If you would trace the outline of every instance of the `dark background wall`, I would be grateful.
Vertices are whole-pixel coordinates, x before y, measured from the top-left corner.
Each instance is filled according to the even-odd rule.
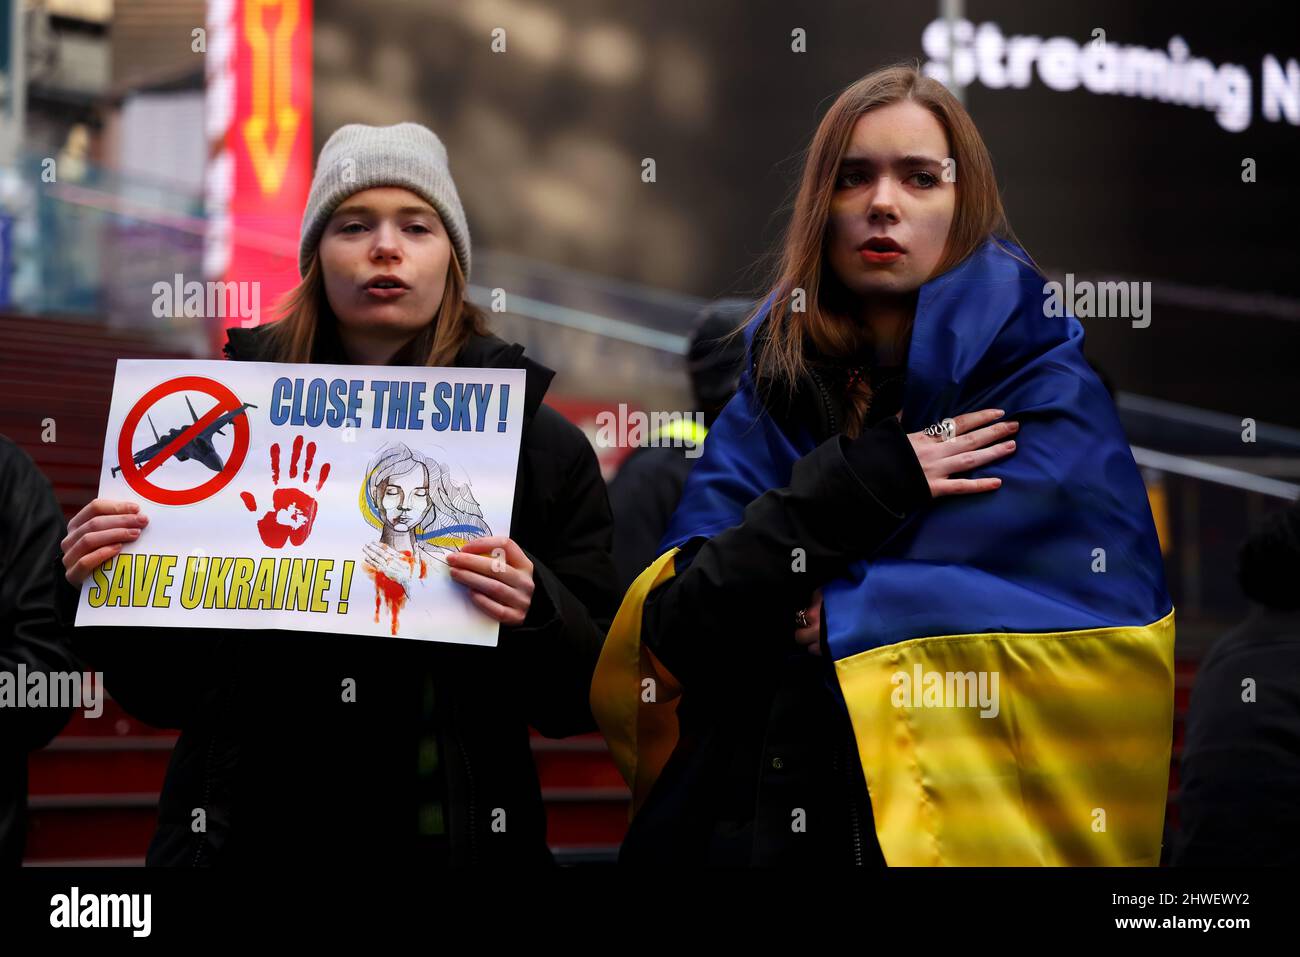
[[[424,121],[446,140],[476,245],[699,296],[757,292],[764,276],[760,260],[778,242],[801,153],[828,103],[843,86],[886,62],[924,57],[920,38],[938,3],[673,1],[621,6],[576,0],[544,3],[515,0],[372,2],[316,0],[316,148],[342,122]],[[973,23],[995,22],[1004,35],[1068,36],[1083,44],[1101,27],[1110,42],[1164,49],[1174,35],[1184,38],[1193,56],[1243,65],[1252,79],[1250,126],[1235,134],[1222,128],[1211,111],[1122,96],[1050,90],[1036,74],[1027,89],[968,88],[967,104],[991,149],[1013,225],[1035,258],[1049,272],[1153,282],[1153,324],[1144,330],[1114,318],[1087,321],[1090,349],[1121,388],[1300,426],[1292,398],[1300,343],[1300,282],[1294,234],[1298,200],[1293,180],[1300,130],[1286,121],[1269,123],[1260,113],[1262,57],[1300,58],[1296,4],[1102,2],[1062,4],[975,1],[964,12]],[[1258,182],[1241,182],[1244,157],[1257,160]],[[791,52],[791,30],[806,30],[807,53]],[[491,52],[492,30],[506,29],[506,53]],[[641,161],[655,159],[657,182],[641,182]]]

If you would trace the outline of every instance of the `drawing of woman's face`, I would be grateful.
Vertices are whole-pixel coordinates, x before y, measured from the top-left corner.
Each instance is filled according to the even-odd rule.
[[[432,507],[428,474],[423,464],[416,462],[408,472],[389,476],[380,487],[377,506],[382,516],[385,526],[399,532],[406,532],[421,524]]]

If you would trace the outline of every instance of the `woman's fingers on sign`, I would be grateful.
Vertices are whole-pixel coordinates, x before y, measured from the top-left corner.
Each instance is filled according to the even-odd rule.
[[[61,544],[66,579],[75,586],[84,582],[95,569],[118,553],[122,546],[137,539],[149,521],[135,502],[96,498],[89,503],[69,522],[68,531]]]
[[[461,554],[474,554],[487,555],[496,560],[495,568],[499,571],[502,564],[531,573],[533,565],[521,547],[508,536],[494,535],[468,540],[460,549]]]
[[[98,517],[116,515],[131,515],[139,513],[139,507],[137,503],[127,501],[96,498],[91,501],[78,512],[69,523],[68,528],[69,534],[73,533],[81,526],[87,522]]]
[[[508,536],[485,536],[465,543],[459,551],[449,553],[447,558],[453,580],[469,588],[473,602],[489,616],[502,623],[516,625],[522,623],[531,605],[534,590],[533,565],[521,548]]]

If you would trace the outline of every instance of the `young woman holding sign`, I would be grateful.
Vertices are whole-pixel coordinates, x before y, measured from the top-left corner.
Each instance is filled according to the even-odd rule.
[[[301,284],[285,299],[280,320],[266,327],[229,330],[225,353],[231,360],[525,369],[524,425],[510,532],[475,537],[445,556],[451,578],[465,587],[473,603],[502,626],[498,648],[293,632],[189,630],[159,635],[154,629],[77,628],[78,646],[125,709],[151,724],[182,730],[163,790],[149,864],[193,865],[279,862],[467,864],[549,862],[543,806],[529,742],[529,725],[551,738],[595,730],[587,699],[592,671],[618,598],[611,558],[612,518],[594,452],[581,432],[541,401],[554,373],[487,331],[483,313],[465,298],[471,258],[468,230],[440,140],[425,127],[410,123],[389,127],[343,126],[321,151],[304,219],[300,247]],[[72,520],[62,546],[64,618],[71,623],[81,582],[125,544],[147,533],[148,517],[135,503],[95,499]],[[375,496],[384,529],[405,528],[387,494],[438,495],[437,468],[415,456],[395,467]],[[366,560],[377,571],[393,559],[378,542]]]

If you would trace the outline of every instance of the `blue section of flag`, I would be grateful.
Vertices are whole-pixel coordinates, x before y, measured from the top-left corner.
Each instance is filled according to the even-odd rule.
[[[481,535],[486,534],[486,529],[477,525],[467,524],[458,524],[456,525],[445,526],[425,532],[418,536],[421,541],[443,536],[464,533],[475,535]]]
[[[1164,617],[1171,609],[1159,546],[1144,487],[1110,397],[1084,358],[1082,326],[1073,317],[1047,315],[1043,278],[1014,246],[991,239],[960,265],[921,287],[911,341],[901,424],[912,433],[946,417],[996,407],[1021,424],[1014,455],[969,475],[1001,477],[1002,487],[989,493],[940,498],[915,514],[872,557],[854,563],[844,578],[822,585],[830,649],[837,660],[910,638],[993,632],[1058,632],[1119,625],[1145,625]],[[745,506],[762,492],[788,484],[793,463],[814,446],[805,429],[786,434],[762,408],[747,372],[740,390],[713,427],[659,551],[738,525]],[[765,309],[747,330],[751,337]]]

